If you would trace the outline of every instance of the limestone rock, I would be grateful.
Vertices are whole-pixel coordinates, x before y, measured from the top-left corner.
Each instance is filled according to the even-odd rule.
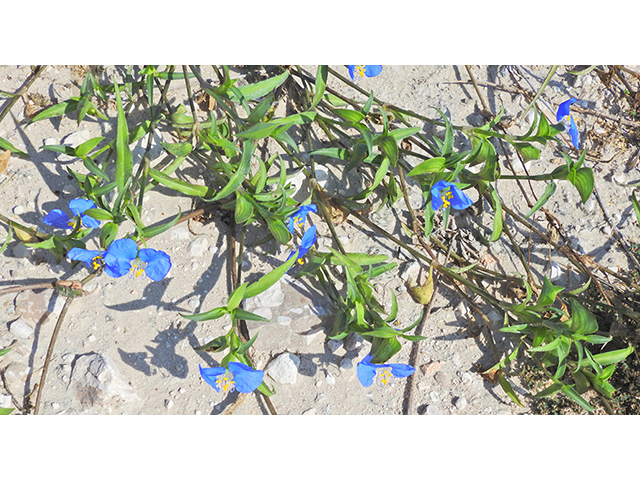
[[[298,371],[300,364],[300,360],[296,355],[286,352],[278,356],[270,362],[265,371],[275,382],[282,384],[295,384],[297,379]]]
[[[78,356],[73,369],[72,376],[69,388],[81,404],[85,406],[102,406],[121,401],[127,402],[139,399],[135,391],[123,378],[117,370],[115,364],[106,355],[95,353]]]

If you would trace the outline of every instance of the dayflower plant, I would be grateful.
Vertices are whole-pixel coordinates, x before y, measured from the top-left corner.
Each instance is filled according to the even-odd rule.
[[[236,362],[230,362],[227,367],[203,368],[199,365],[200,373],[203,379],[218,392],[229,393],[235,390],[241,393],[249,393],[256,389],[262,383],[264,375],[263,371],[254,369],[244,364]]]
[[[432,201],[432,207],[434,211],[438,210],[442,207],[446,208],[450,206],[455,209],[460,210],[466,209],[474,202],[453,183],[441,180],[434,184],[431,189]]]
[[[151,279],[155,281],[162,280],[167,274],[172,265],[169,255],[162,251],[146,248],[148,249],[139,249],[138,257],[131,261],[130,275],[136,278],[144,273]]]
[[[399,378],[407,377],[415,372],[415,367],[405,364],[374,364],[370,362],[372,355],[367,355],[362,361],[357,364],[357,376],[360,382],[364,387],[368,387],[372,385],[375,377],[376,385],[385,386],[389,385],[394,377]]]
[[[104,265],[106,275],[116,278],[126,275],[132,268],[131,263],[138,255],[138,247],[134,240],[127,238],[116,240],[103,252],[96,250],[89,250],[75,247],[68,251],[67,257],[72,260],[84,261],[88,268],[97,269]]]
[[[304,205],[299,208],[294,215],[291,216],[289,220],[289,231],[293,234],[295,226],[302,230],[305,224],[306,218],[309,212],[317,213],[317,208],[315,204],[311,204],[307,205]]]
[[[317,228],[314,224],[305,232],[301,240],[301,244],[297,251],[298,253],[298,263],[303,264],[302,258],[308,251],[311,246],[317,241],[317,237],[316,232]],[[293,256],[295,252],[292,252],[287,259],[288,260]]]
[[[570,106],[577,101],[575,98],[572,98],[560,104],[557,111],[557,121],[562,121],[567,129],[571,138],[571,140],[575,148],[578,149],[579,145],[578,132],[576,124],[570,112]]]
[[[93,201],[81,198],[70,200],[69,204],[69,208],[76,217],[80,217],[81,225],[88,228],[95,228],[101,225],[99,221],[87,215],[82,215],[87,209],[97,208]],[[54,209],[45,216],[43,220],[45,224],[64,229],[75,228],[76,220],[69,217],[67,213],[59,209]]]
[[[382,65],[348,65],[349,75],[353,81],[357,75],[361,78],[365,76],[370,77],[374,77],[380,74],[382,70]]]

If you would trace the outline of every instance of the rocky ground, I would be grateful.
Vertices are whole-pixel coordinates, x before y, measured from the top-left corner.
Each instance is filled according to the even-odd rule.
[[[227,331],[228,318],[197,324],[178,315],[203,312],[224,304],[229,294],[228,224],[221,212],[206,221],[189,221],[154,239],[151,247],[170,253],[173,266],[162,282],[101,276],[86,286],[89,294],[73,301],[58,337],[44,390],[40,414],[220,414],[237,401],[238,394],[220,395],[202,380],[197,366],[215,366],[222,356],[193,350]],[[524,387],[515,387],[525,402],[525,409],[511,402],[500,387],[480,377],[477,364],[488,367],[495,363],[484,336],[469,332],[469,307],[445,286],[441,286],[422,334],[428,338],[417,345],[414,379],[398,379],[388,388],[360,386],[354,366],[368,353],[368,343],[351,335],[343,341],[326,341],[325,332],[335,311],[316,284],[286,275],[274,287],[245,303],[245,308],[272,320],[268,324],[249,323],[252,334],[259,333],[254,358],[277,393],[271,399],[278,414],[416,414],[525,414],[531,412]],[[577,98],[575,115],[581,140],[588,152],[587,165],[593,167],[601,206],[593,197],[583,206],[576,189],[564,181],[546,206],[563,224],[576,249],[612,270],[629,270],[628,260],[611,231],[615,227],[627,241],[640,241],[640,232],[629,197],[640,175],[636,166],[638,151],[629,134],[638,125],[620,122],[626,108],[615,89],[604,85],[595,73],[579,77],[567,74],[571,67],[560,67],[539,103],[547,115],[554,116],[557,105],[571,97]],[[69,201],[83,194],[66,173],[66,167],[81,168],[80,160],[40,149],[47,144],[77,145],[91,138],[115,134],[115,107],[106,112],[112,122],[58,118],[27,124],[24,108],[31,103],[57,102],[78,94],[82,75],[77,67],[50,66],[29,89],[30,101],[19,100],[0,125],[0,136],[29,155],[28,160],[13,156],[0,175],[0,214],[49,233],[41,219],[54,208],[66,209]],[[28,290],[0,297],[0,348],[13,347],[0,361],[2,407],[16,407],[14,415],[25,411],[25,401],[38,383],[49,342],[64,300],[49,290]],[[454,125],[483,125],[481,104],[463,66],[385,66],[380,77],[362,79],[360,85],[381,100],[435,119],[435,106],[447,114]],[[389,306],[393,289],[399,301],[399,324],[406,327],[422,315],[422,308],[409,297],[403,282],[421,271],[419,265],[389,241],[350,220],[338,225],[338,234],[348,251],[390,255],[400,266],[378,279],[380,299]],[[529,105],[515,84],[536,92],[549,67],[472,66],[472,70],[492,113],[504,107],[506,116],[513,119]],[[68,260],[58,264],[48,252],[30,250],[14,238],[0,257],[0,288],[59,279],[81,279],[87,272],[82,265],[73,270]],[[529,250],[530,264],[539,281],[544,273],[572,289],[585,282],[564,259],[515,225],[510,225],[521,248]],[[193,208],[191,201],[165,188],[149,194],[143,221],[148,225]],[[241,270],[244,280],[254,281],[286,259],[288,251],[272,254],[265,246],[249,249]],[[479,249],[481,254],[494,267],[510,274],[522,269],[507,239]],[[0,91],[15,92],[32,72],[30,66],[1,66]],[[509,207],[523,215],[529,211],[514,181],[499,181],[498,192]],[[547,173],[564,161],[550,144],[538,159],[526,165],[531,174]],[[357,179],[344,177],[329,164],[317,176],[329,188],[358,188]],[[258,395],[249,395],[235,407],[234,414],[266,414],[268,409]],[[402,234],[394,211],[385,208],[371,215],[371,220],[390,231]],[[329,229],[313,215],[318,227],[320,251],[330,245]],[[455,216],[454,227],[464,234],[470,212]],[[408,342],[393,361],[409,362],[412,345]],[[497,350],[504,353],[512,340],[496,333]],[[354,92],[330,76],[329,86],[350,95]],[[513,134],[526,129],[526,119],[512,126]],[[497,326],[502,318],[485,309],[490,320]],[[138,159],[147,140],[137,144],[133,156]],[[420,195],[412,186],[412,200],[419,209]],[[264,235],[249,231],[248,244]],[[157,138],[153,155],[163,154]],[[415,122],[429,134],[432,126]],[[542,184],[533,186],[539,195],[545,188]],[[8,232],[3,223],[0,244]],[[333,67],[346,76],[345,66]],[[315,75],[315,66],[304,69]]]

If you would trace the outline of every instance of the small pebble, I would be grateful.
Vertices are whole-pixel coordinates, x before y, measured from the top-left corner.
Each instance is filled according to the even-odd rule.
[[[343,358],[340,363],[339,368],[342,369],[352,369],[353,367],[353,363],[351,359],[349,358]]]
[[[18,337],[26,339],[31,337],[34,333],[34,329],[23,320],[19,319],[10,324],[9,331],[14,335]]]
[[[467,405],[467,400],[463,397],[458,397],[454,402],[455,407],[459,410],[463,410]]]
[[[96,342],[96,337],[92,334],[88,336],[87,339],[90,343],[92,343]]]
[[[276,320],[278,324],[283,325],[289,325],[291,322],[291,317],[280,315],[282,316],[278,316]],[[257,313],[257,312],[258,311],[254,312]]]
[[[439,408],[435,405],[431,405],[431,404],[427,406],[424,413],[427,415],[440,415],[440,413]]]
[[[435,402],[439,400],[439,396],[438,392],[434,391],[430,391],[432,392],[429,392],[429,396],[431,400]]]
[[[311,408],[307,410],[306,410],[301,414],[303,415],[316,415],[316,410],[315,408]]]
[[[333,353],[340,348],[343,344],[342,340],[335,340],[331,339],[326,342],[326,346],[329,351]]]
[[[173,407],[174,403],[172,400],[166,399],[164,403],[165,407],[169,410]]]
[[[12,210],[15,215],[19,215],[23,214],[25,210],[23,206],[21,205],[17,205]]]
[[[326,373],[326,378],[327,384],[331,386],[335,385],[336,381],[333,375],[329,372]]]

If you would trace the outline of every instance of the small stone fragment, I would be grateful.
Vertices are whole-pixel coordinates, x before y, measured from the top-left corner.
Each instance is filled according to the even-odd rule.
[[[463,397],[458,397],[454,402],[454,406],[459,410],[463,410],[467,405],[467,400]]]
[[[301,414],[304,415],[316,415],[316,410],[315,408],[311,408],[306,410]]]
[[[169,410],[174,406],[174,402],[172,400],[168,399],[166,399],[164,403],[164,404],[168,411]]]
[[[340,363],[339,368],[344,370],[345,369],[352,369],[353,367],[353,363],[351,359],[349,358],[343,358]]]
[[[28,339],[32,337],[34,333],[34,329],[22,319],[18,319],[9,325],[9,331],[14,335],[20,338]]]
[[[273,360],[269,364],[264,371],[276,382],[282,384],[295,384],[297,379],[298,371],[300,364],[300,360],[296,355],[286,352],[279,355]]]
[[[206,251],[208,247],[208,242],[206,236],[200,236],[190,242],[187,248],[189,255],[193,257],[199,257],[203,256]]]
[[[11,408],[12,406],[12,399],[11,395],[8,395],[0,394],[0,408]]]
[[[343,344],[342,340],[337,340],[331,339],[326,342],[326,346],[328,350],[332,353],[333,353],[340,348]]]
[[[336,382],[335,378],[330,372],[326,372],[326,376],[325,374],[326,380],[328,385],[333,386],[334,386]]]

